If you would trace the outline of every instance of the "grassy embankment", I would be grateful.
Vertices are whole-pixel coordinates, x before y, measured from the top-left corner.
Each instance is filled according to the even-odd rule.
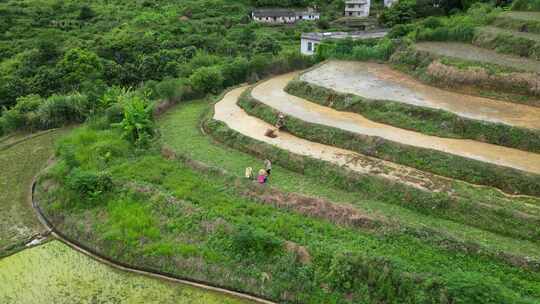
[[[466,181],[470,183],[495,187],[507,192],[534,195],[540,195],[540,175],[486,163],[453,155],[438,151],[405,145],[374,137],[360,135],[339,129],[307,122],[288,116],[285,120],[285,129],[295,135],[316,142],[327,144],[354,151],[367,155],[387,160],[444,176]],[[263,104],[251,97],[251,93],[249,89],[240,99],[239,104],[250,114],[260,118],[272,124],[276,121],[278,112],[272,108]]]
[[[540,34],[540,12],[529,12],[509,11],[501,14],[495,19],[492,25],[502,28],[510,29],[516,31],[521,31],[525,28],[528,32],[533,33]]]
[[[0,214],[0,256],[19,250],[30,238],[44,229],[35,216],[28,199],[32,180],[39,171],[44,168],[48,159],[54,154],[54,141],[64,132],[60,131],[54,131],[46,134],[36,136],[25,140],[26,134],[18,134],[4,138],[0,143],[0,167],[2,171],[0,178],[0,206],[3,211]]]
[[[373,100],[353,94],[341,93],[334,90],[300,80],[294,80],[289,83],[285,89],[289,93],[306,99],[321,105],[331,107],[337,110],[358,113],[373,121],[379,122],[401,128],[441,137],[468,139],[495,144],[537,153],[540,153],[540,131],[514,127],[507,125],[487,122],[461,117],[447,111],[412,105],[388,100]]]
[[[537,34],[526,32],[515,31],[502,28],[492,27],[482,27],[477,30],[474,37],[473,42],[477,46],[496,50],[498,52],[512,54],[537,60],[540,60],[540,34]],[[537,15],[540,19],[540,14]]]
[[[247,199],[239,194],[236,182],[216,174],[204,174],[178,162],[164,160],[157,152],[132,150],[115,132],[82,129],[61,143],[59,151],[59,163],[49,174],[61,187],[53,187],[50,181],[46,183],[40,200],[60,229],[108,255],[134,264],[148,266],[261,294],[284,301],[318,303],[343,303],[349,300],[367,303],[399,301],[403,303],[468,301],[487,302],[479,290],[489,290],[490,298],[496,301],[530,303],[540,297],[539,273],[509,266],[484,256],[434,247],[408,234],[385,233],[336,225],[324,220],[306,217]],[[230,160],[244,167],[255,158],[210,144],[209,139],[200,135],[192,137],[198,131],[193,123],[206,105],[188,104],[185,111],[174,111],[164,125],[179,124],[192,131],[184,134],[180,128],[170,130],[181,133],[180,137],[164,134],[165,139],[172,139],[175,146],[192,154],[222,162]],[[114,188],[102,193],[89,192],[85,197],[71,187],[81,184],[72,181],[74,176],[86,172],[104,170],[114,181]],[[281,169],[276,166],[276,181],[279,176],[294,178],[296,173],[280,173]],[[299,184],[310,185],[307,179]],[[68,185],[62,185],[68,175]],[[304,284],[289,284],[300,281]]]
[[[398,225],[401,229],[432,243],[456,243],[461,244],[449,246],[455,248],[467,248],[469,244],[476,244],[471,247],[480,247],[487,252],[506,252],[502,254],[495,254],[500,257],[519,256],[530,254],[536,255],[537,245],[526,241],[509,238],[441,218],[433,215],[448,213],[447,208],[454,204],[445,204],[444,196],[435,196],[397,185],[389,189],[387,181],[361,176],[325,162],[293,154],[247,137],[230,129],[222,123],[211,120],[212,111],[206,111],[204,128],[217,140],[237,149],[249,153],[246,154],[217,145],[207,137],[203,136],[198,128],[198,119],[208,106],[203,104],[191,103],[166,115],[162,121],[162,130],[165,142],[180,154],[241,175],[246,166],[258,167],[253,165],[265,158],[271,158],[279,167],[273,174],[272,185],[286,192],[295,192],[328,199],[335,202],[352,205],[362,213],[377,218],[399,219]],[[513,211],[529,213],[535,208],[529,208],[539,204],[538,199],[509,199],[492,189],[486,188],[474,188],[458,182],[453,185],[455,191],[472,202],[480,201],[507,215],[505,219],[511,221]],[[476,221],[485,222],[486,213],[472,206],[464,205],[467,213],[471,214],[475,211]],[[498,220],[490,224],[491,229],[504,230],[505,224]],[[409,203],[404,207],[394,203],[405,198]],[[521,225],[514,222],[514,226]],[[257,159],[249,154],[256,155]]]
[[[211,304],[218,303],[237,304],[249,302],[227,297],[221,294],[204,291],[190,287],[139,275],[118,271],[93,260],[57,241],[52,241],[40,246],[29,249],[1,260],[0,262],[0,302],[4,304],[12,304],[29,303],[38,304],[61,303],[116,303],[120,304],[139,303],[148,303]]]

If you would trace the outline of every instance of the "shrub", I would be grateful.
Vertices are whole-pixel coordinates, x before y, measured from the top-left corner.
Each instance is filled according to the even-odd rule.
[[[0,123],[0,130],[4,133],[10,132],[19,129],[33,130],[35,128],[39,127],[39,122],[36,118],[36,114],[35,112],[44,100],[38,95],[29,95],[27,96],[18,98],[17,103],[14,107],[4,112],[1,118]]]
[[[126,140],[122,139],[118,131],[110,130],[97,130],[86,127],[82,127],[74,130],[67,136],[61,139],[58,143],[56,149],[56,155],[59,159],[68,161],[71,168],[85,164],[85,169],[92,170],[103,170],[109,166],[109,162],[113,157],[126,156],[130,154],[130,145]]]
[[[123,102],[124,110],[124,119],[118,124],[122,129],[124,137],[137,146],[141,147],[146,146],[154,135],[153,111],[153,107],[145,96],[135,95],[135,94]]]
[[[523,301],[518,301],[519,297],[513,292],[502,287],[500,282],[492,278],[488,278],[477,273],[469,272],[453,272],[448,274],[448,280],[447,284],[448,294],[455,304],[476,303],[497,304],[502,303],[528,303]]]
[[[242,57],[237,57],[232,61],[222,66],[222,73],[224,80],[224,86],[228,87],[245,81],[247,77],[249,69],[249,62],[246,58]]]
[[[540,11],[540,0],[515,0],[512,5],[511,9],[517,11]]]
[[[406,276],[395,267],[394,263],[383,258],[369,258],[354,252],[343,252],[334,256],[330,264],[329,270],[326,278],[331,288],[346,293],[350,293],[363,289],[368,291],[372,302],[377,302],[393,303],[398,299],[403,303],[415,303],[418,299],[416,293],[423,293],[423,289],[418,287],[412,276]],[[440,291],[434,290],[435,294]]]
[[[187,90],[187,79],[181,78],[168,78],[160,82],[155,85],[155,97],[166,100],[176,103],[180,102],[184,96]]]
[[[375,39],[356,41],[349,39],[346,39],[335,42],[336,41],[328,41],[321,43],[317,51],[317,60],[324,60],[330,58],[334,58],[348,60],[359,60],[363,61],[368,60],[388,60],[395,49],[395,43],[389,39]]]
[[[220,70],[216,67],[201,67],[194,72],[189,78],[189,81],[192,87],[195,91],[203,94],[212,93],[218,93],[223,87],[224,78]]]
[[[79,94],[74,94],[70,95],[53,95],[41,104],[37,112],[40,122],[42,128],[50,128],[59,127],[70,123],[83,121],[88,113],[88,100],[86,96]]]
[[[103,171],[99,172],[89,171],[85,171],[79,168],[74,168],[71,172],[66,178],[66,184],[71,190],[75,191],[80,194],[88,197],[95,198],[105,192],[109,191],[112,187],[112,179],[110,174]]]
[[[120,103],[115,103],[105,110],[105,116],[108,123],[111,124],[120,123],[122,120],[124,116],[124,106]]]
[[[103,94],[99,100],[98,103],[98,107],[102,109],[106,109],[110,107],[112,105],[116,103],[119,103],[123,97],[123,96],[127,96],[129,93],[129,89],[124,88],[117,86],[113,86],[108,88],[107,89]]]
[[[260,229],[254,228],[248,225],[241,225],[232,237],[233,245],[235,252],[243,256],[270,256],[279,252],[282,247],[282,241],[272,234]]]

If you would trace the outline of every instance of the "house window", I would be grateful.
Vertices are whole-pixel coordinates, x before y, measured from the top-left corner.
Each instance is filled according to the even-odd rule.
[[[307,46],[307,50],[310,52],[314,51],[313,50],[313,44],[312,42],[308,42]]]

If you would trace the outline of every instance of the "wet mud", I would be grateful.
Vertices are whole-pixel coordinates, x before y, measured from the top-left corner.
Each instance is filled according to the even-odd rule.
[[[289,81],[296,77],[298,73],[290,73],[275,77],[256,86],[251,93],[253,97],[263,103],[279,111],[304,121],[333,127],[359,134],[371,136],[377,136],[392,141],[421,148],[431,149],[472,159],[533,173],[540,174],[540,155],[515,149],[469,140],[442,138],[402,129],[383,124],[373,122],[356,113],[342,112],[310,102],[304,99],[290,95],[283,90]],[[307,142],[305,149],[299,150],[308,150],[311,143]],[[240,95],[241,90],[234,90],[236,96]],[[252,129],[251,125],[244,128]],[[229,99],[234,95],[230,93]],[[262,135],[265,130],[260,130]]]
[[[301,76],[301,80],[341,92],[353,94],[370,99],[387,100],[448,111],[460,116],[473,119],[532,129],[540,129],[540,108],[501,101],[451,92],[426,85],[408,75],[392,69],[387,65],[363,62],[331,61],[320,67]]]
[[[382,177],[391,181],[406,184],[422,190],[441,192],[448,192],[451,186],[451,180],[408,167],[338,148],[308,141],[297,137],[285,132],[280,132],[276,138],[265,136],[266,131],[275,127],[257,118],[250,116],[236,104],[241,94],[248,87],[241,87],[231,91],[225,95],[223,99],[216,104],[214,118],[227,124],[229,128],[252,138],[275,146],[293,153],[326,161],[349,169],[362,174]]]

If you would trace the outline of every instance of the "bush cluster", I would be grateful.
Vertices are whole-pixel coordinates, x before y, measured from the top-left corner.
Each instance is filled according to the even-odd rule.
[[[318,46],[316,57],[320,61],[332,58],[346,60],[358,60],[362,61],[371,60],[378,60],[383,61],[388,60],[394,51],[397,45],[397,42],[389,39],[378,39],[358,40],[354,41],[351,39],[340,39],[342,40],[330,41],[324,41]]]
[[[66,178],[66,183],[67,187],[74,191],[84,196],[93,197],[97,197],[107,191],[112,190],[112,180],[111,175],[107,172],[103,171],[99,172],[90,171],[86,171],[79,168],[74,168]]]
[[[540,11],[540,0],[514,0],[512,4],[511,9],[517,11]]]
[[[92,106],[89,102],[86,96],[78,94],[70,95],[54,95],[46,99],[42,98],[37,95],[30,95],[18,98],[16,106],[3,112],[2,116],[0,116],[0,135],[20,129],[30,131],[47,129],[59,127],[69,124],[83,121],[87,115],[91,113]]]

